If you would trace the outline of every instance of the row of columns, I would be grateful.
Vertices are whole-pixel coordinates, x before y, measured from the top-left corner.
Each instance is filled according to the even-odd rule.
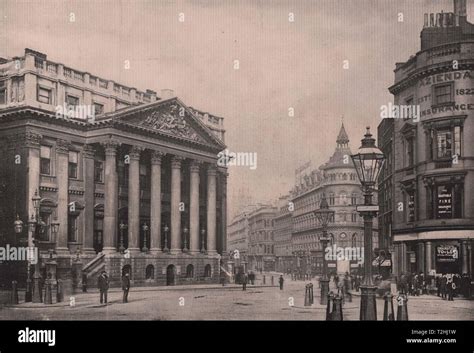
[[[104,252],[115,252],[114,240],[117,233],[118,201],[118,178],[116,168],[116,160],[118,143],[114,141],[104,142],[105,154],[105,192],[104,215]],[[140,228],[139,219],[140,196],[139,187],[139,164],[140,154],[143,149],[133,146],[128,154],[130,158],[129,164],[128,207],[128,235],[130,252],[138,252]],[[162,251],[161,246],[161,166],[162,158],[165,154],[159,151],[153,151],[151,158],[151,193],[150,216],[150,240],[151,252],[157,253]],[[171,230],[170,253],[176,254],[181,252],[181,213],[179,207],[181,200],[181,169],[183,157],[174,155],[171,164]],[[199,253],[199,189],[200,175],[199,171],[202,163],[198,161],[192,161],[190,167],[190,254]],[[210,165],[207,169],[207,251],[209,255],[217,254],[216,241],[216,176],[217,172],[215,166]]]

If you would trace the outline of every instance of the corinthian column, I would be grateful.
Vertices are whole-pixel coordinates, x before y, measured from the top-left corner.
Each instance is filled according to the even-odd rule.
[[[128,203],[128,230],[129,250],[132,252],[136,252],[140,251],[139,244],[140,225],[139,214],[140,200],[139,177],[139,162],[142,149],[133,145],[128,154],[129,158]]]
[[[164,153],[157,151],[153,151],[151,157],[151,193],[150,216],[150,248],[152,253],[156,253],[161,252],[161,164]]]
[[[181,213],[179,209],[179,205],[181,197],[181,165],[183,158],[178,156],[174,156],[171,163],[171,169],[172,167],[171,176],[171,246],[170,253],[175,254],[181,252]]]
[[[214,165],[210,165],[207,170],[207,236],[208,254],[213,255],[217,253],[216,248],[216,168]]]
[[[84,219],[83,249],[85,253],[94,254],[93,242],[94,228],[94,171],[95,165],[94,167],[95,159],[94,161],[95,151],[91,145],[85,145],[83,149],[84,177],[84,198],[85,204],[83,221]]]
[[[200,163],[197,161],[192,161],[190,168],[190,253],[195,254],[199,253],[199,230],[199,181],[200,183],[199,167]]]
[[[57,208],[58,221],[60,225],[57,236],[56,243],[56,250],[59,252],[64,251],[68,251],[68,213],[69,209],[68,202],[68,180],[69,142],[64,140],[57,140],[56,145],[56,173],[58,189],[58,210]]]
[[[118,181],[116,167],[116,160],[117,148],[119,145],[118,141],[112,140],[103,143],[105,150],[105,193],[104,195],[105,199],[104,206],[104,218],[103,253],[116,252],[115,244],[117,223],[118,201]]]

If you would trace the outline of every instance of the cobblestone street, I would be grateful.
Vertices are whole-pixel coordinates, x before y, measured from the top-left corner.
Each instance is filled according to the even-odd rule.
[[[122,304],[122,291],[114,289],[109,292],[109,302],[107,306],[99,304],[99,296],[97,292],[75,294],[75,306],[69,306],[69,299],[65,297],[65,302],[46,306],[42,304],[23,303],[15,307],[3,307],[0,311],[0,320],[16,319],[21,320],[325,320],[325,308],[316,304],[311,307],[304,307],[305,282],[291,280],[286,277],[284,290],[280,291],[278,287],[248,286],[245,292],[240,286],[230,285],[224,287],[214,286],[202,287],[196,286],[145,288],[132,288],[129,297],[129,303]],[[444,301],[435,296],[424,295],[419,297],[410,297],[408,302],[409,320],[474,320],[474,302],[456,298],[453,302]],[[343,309],[344,320],[358,320],[360,297],[354,294],[352,302],[346,302]],[[377,310],[378,320],[383,320],[383,299],[377,299]],[[317,288],[317,281],[313,281],[314,285],[315,303],[319,303],[319,288]],[[290,305],[293,297],[294,305]]]

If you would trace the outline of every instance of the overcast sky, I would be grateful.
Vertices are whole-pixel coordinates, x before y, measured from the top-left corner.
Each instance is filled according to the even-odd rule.
[[[405,61],[420,49],[419,35],[423,25],[423,12],[453,11],[452,0],[372,0],[214,1],[206,0],[184,1],[22,1],[0,0],[0,57],[22,56],[25,46],[46,53],[50,60],[140,89],[172,89],[186,104],[225,117],[226,142],[231,152],[257,152],[257,168],[229,167],[229,207],[231,211],[238,189],[247,189],[255,201],[269,201],[287,192],[293,186],[295,169],[310,159],[316,167],[326,161],[334,150],[342,115],[353,151],[358,148],[366,125],[370,125],[374,133],[379,122],[380,106],[393,100],[387,89],[393,82],[393,71],[396,62]],[[124,60],[130,60],[130,70],[124,70]],[[294,117],[287,116],[290,107],[294,108]],[[468,3],[468,13],[472,15],[473,3]],[[239,70],[234,69],[234,60],[239,60]],[[344,60],[348,60],[349,68],[343,69]],[[290,13],[294,13],[294,22],[289,21]],[[184,22],[179,22],[180,14],[184,15]],[[404,22],[398,21],[401,12]],[[76,22],[70,21],[72,12]]]

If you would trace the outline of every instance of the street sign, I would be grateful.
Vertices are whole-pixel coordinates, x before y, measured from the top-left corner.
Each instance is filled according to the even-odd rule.
[[[377,205],[360,205],[356,206],[356,211],[359,212],[378,212],[379,210],[379,206]]]

